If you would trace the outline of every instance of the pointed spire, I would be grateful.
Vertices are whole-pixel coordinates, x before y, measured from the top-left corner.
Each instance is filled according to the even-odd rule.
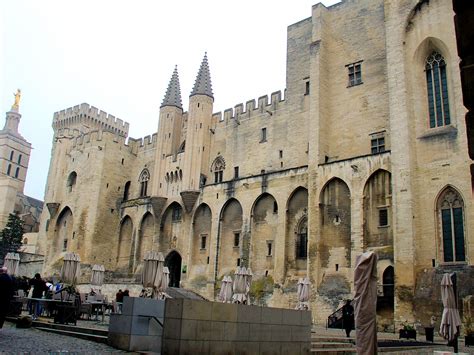
[[[207,52],[206,52],[203,59],[192,91],[190,96],[197,95],[206,95],[213,98],[212,87],[209,68],[207,57]]]
[[[162,104],[160,108],[166,106],[175,106],[182,109],[182,104],[180,87],[177,67],[176,65],[171,78],[164,98]]]

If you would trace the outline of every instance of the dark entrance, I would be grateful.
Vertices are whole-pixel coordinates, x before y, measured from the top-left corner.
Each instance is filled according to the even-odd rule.
[[[165,261],[165,266],[167,266],[169,270],[170,274],[169,275],[169,287],[175,287],[179,288],[181,273],[181,267],[182,259],[179,253],[175,251],[172,251],[166,256]]]

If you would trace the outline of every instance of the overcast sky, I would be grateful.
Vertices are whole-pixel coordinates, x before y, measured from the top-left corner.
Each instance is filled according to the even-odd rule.
[[[214,112],[218,112],[263,95],[285,88],[286,52],[286,36],[287,26],[311,16],[311,7],[319,0],[249,0],[229,1],[203,0],[199,1],[183,0],[165,1],[149,0],[82,0],[78,1],[26,0],[0,2],[0,93],[1,129],[4,123],[4,113],[10,109],[14,99],[13,94],[19,87],[22,91],[20,132],[33,146],[26,184],[25,194],[43,200],[49,163],[53,131],[51,127],[54,112],[85,102],[124,120],[130,123],[129,137],[137,138],[157,132],[159,108],[174,67],[178,65],[184,110],[187,110],[188,98],[203,56],[207,50],[214,95]],[[339,0],[320,1],[328,7]]]

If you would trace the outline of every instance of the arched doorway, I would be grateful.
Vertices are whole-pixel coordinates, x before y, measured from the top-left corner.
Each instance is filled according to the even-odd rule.
[[[169,275],[169,287],[175,287],[179,288],[181,273],[181,267],[182,259],[179,253],[175,251],[172,251],[166,256],[165,261],[165,266],[167,266],[169,270],[170,274]]]

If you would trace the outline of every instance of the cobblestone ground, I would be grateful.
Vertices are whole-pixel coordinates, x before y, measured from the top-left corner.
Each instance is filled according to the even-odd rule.
[[[17,329],[13,323],[6,322],[0,332],[0,354],[17,354],[21,353],[42,354],[57,354],[61,353],[84,354],[125,353],[121,351],[100,343],[57,334],[50,333],[32,328],[26,329]]]

